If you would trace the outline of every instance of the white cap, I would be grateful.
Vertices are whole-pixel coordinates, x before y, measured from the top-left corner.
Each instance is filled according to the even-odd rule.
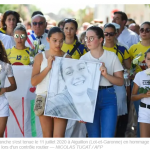
[[[107,24],[103,27],[108,27],[106,26],[110,24],[115,26],[116,30],[120,29],[120,25],[116,23],[109,23]]]
[[[120,29],[120,25],[116,23],[109,23],[115,26],[116,30],[119,29]]]

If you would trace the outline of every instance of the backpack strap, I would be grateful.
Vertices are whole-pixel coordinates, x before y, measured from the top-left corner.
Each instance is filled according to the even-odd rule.
[[[77,41],[72,50],[69,54],[71,57],[80,45],[81,43]]]
[[[118,54],[119,48],[118,50],[118,45],[116,43],[117,50],[116,48],[116,54],[118,58]]]

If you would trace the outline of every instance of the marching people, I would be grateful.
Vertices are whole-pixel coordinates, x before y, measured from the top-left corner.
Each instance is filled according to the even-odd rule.
[[[3,122],[0,126],[0,136],[3,136],[9,114],[9,109],[7,100],[3,93],[15,90],[16,89],[16,85],[11,66],[10,64],[15,65],[30,65],[30,53],[31,49],[34,49],[34,41],[38,41],[38,43],[44,45],[44,49],[37,51],[40,53],[35,56],[32,73],[31,82],[33,86],[37,86],[36,93],[37,97],[35,101],[35,114],[39,115],[40,122],[42,127],[43,137],[64,137],[67,124],[70,120],[46,116],[38,114],[38,107],[44,104],[39,102],[46,99],[48,83],[50,73],[55,56],[77,59],[82,59],[92,61],[101,62],[102,64],[100,69],[101,73],[101,79],[99,86],[97,101],[93,123],[87,123],[83,124],[72,120],[72,127],[74,123],[77,128],[72,129],[74,130],[81,130],[80,125],[86,129],[87,128],[89,138],[90,137],[114,137],[117,123],[117,116],[122,116],[127,115],[127,103],[129,100],[130,94],[127,89],[127,96],[125,89],[123,75],[123,68],[130,69],[132,60],[136,58],[138,54],[142,54],[135,72],[133,76],[130,76],[132,87],[134,85],[131,98],[134,103],[137,115],[139,114],[138,122],[140,122],[141,137],[149,137],[148,130],[149,132],[149,122],[144,118],[148,112],[149,102],[144,99],[149,97],[149,92],[146,94],[138,94],[138,88],[142,87],[141,82],[144,78],[140,78],[142,74],[145,74],[145,69],[149,68],[149,62],[148,62],[150,51],[146,51],[150,48],[150,22],[144,22],[138,30],[138,26],[133,19],[128,19],[126,13],[119,11],[115,12],[112,23],[106,24],[103,28],[104,30],[97,26],[89,26],[88,22],[83,23],[82,25],[85,30],[81,35],[79,41],[77,36],[78,24],[75,18],[68,18],[64,19],[58,24],[59,28],[57,27],[50,26],[51,29],[47,33],[47,22],[42,12],[38,11],[33,12],[31,20],[31,25],[32,29],[28,33],[23,24],[20,23],[20,16],[16,11],[9,10],[4,13],[1,20],[0,37],[0,50],[2,54],[0,62],[0,74],[5,73],[5,76],[1,75],[0,84],[1,88],[0,93],[0,116],[0,122]],[[5,89],[3,79],[7,76],[11,86]],[[129,118],[129,123],[132,122],[133,118]],[[139,127],[138,130],[137,136],[140,136]],[[115,27],[116,22],[120,27]],[[141,112],[147,112],[143,116]],[[5,104],[5,110],[2,108]],[[122,129],[123,134],[126,132]],[[7,67],[7,70],[2,68]],[[39,96],[42,99],[38,100]]]
[[[63,29],[65,36],[65,37],[62,48],[61,47],[62,51],[63,51],[67,53],[74,59],[78,59],[83,55],[88,52],[88,48],[82,43],[80,43],[76,34],[78,28],[78,24],[75,18],[67,18],[65,19],[64,20]],[[86,131],[86,129],[85,124],[82,124],[77,121],[73,120],[68,120],[68,125],[70,121],[71,126],[75,127],[74,128],[72,131],[72,133],[76,133],[75,132],[80,134],[80,130],[85,131]],[[77,126],[78,128],[79,132],[74,131],[76,128]]]
[[[145,58],[144,59],[144,54],[150,47],[150,22],[145,22],[141,24],[140,29],[140,33],[141,41],[138,43],[131,46],[129,50],[129,53],[132,60],[135,58],[136,58],[137,55],[141,53],[143,55],[139,58],[139,62],[140,62],[136,68],[135,73],[139,72],[146,69]],[[140,99],[135,101],[134,102],[135,109],[136,111],[137,116],[138,114],[140,102]],[[138,125],[137,132],[137,136],[140,137],[140,129]],[[134,77],[133,75],[131,81],[132,85],[133,87],[133,81],[132,81],[134,78]],[[138,124],[139,126],[139,123]]]
[[[6,50],[8,58],[11,63],[11,64],[16,65],[29,65],[30,63],[30,52],[29,47],[27,47],[25,46],[25,42],[27,39],[27,34],[26,29],[24,25],[20,23],[19,22],[14,30],[14,34],[13,34],[14,36],[15,46],[14,46],[10,49],[8,49]]]
[[[116,126],[117,120],[117,101],[115,92],[113,86],[114,85],[122,86],[124,81],[123,78],[123,68],[117,56],[112,52],[103,49],[103,45],[104,35],[103,31],[100,27],[94,26],[92,26],[87,29],[86,34],[85,40],[90,51],[80,58],[87,61],[100,62],[103,64],[100,68],[101,74],[101,78],[99,86],[97,101],[95,111],[94,119],[93,123],[86,123],[86,127],[88,132],[88,137],[114,137],[115,133]]]
[[[63,30],[65,35],[65,39],[62,47],[62,51],[63,51],[67,53],[72,56],[73,59],[78,59],[83,55],[88,52],[88,51],[87,47],[83,44],[79,42],[77,37],[76,34],[78,27],[78,23],[77,23],[75,18],[68,18],[70,19],[65,19],[64,22],[64,26]]]
[[[116,35],[118,34],[116,28],[118,28],[113,25],[115,24],[117,26],[115,23],[109,23],[104,26],[104,32],[105,42],[103,47],[104,49],[115,53],[119,59],[121,64],[127,69],[130,69],[131,63],[130,56],[128,50],[123,46],[118,44],[117,41]],[[119,116],[121,116],[127,114],[127,99],[125,85],[120,86],[114,85],[114,87],[116,94],[117,98],[118,118],[119,120]]]
[[[7,11],[3,14],[3,16],[1,21],[2,25],[2,28],[0,29],[0,33],[2,33],[6,34],[10,36],[13,36],[13,32],[15,27],[16,27],[17,23],[18,23],[22,22],[20,20],[20,15],[15,11],[9,10]]]
[[[150,49],[148,49],[145,53],[145,63],[148,70],[144,70],[140,72],[138,72],[135,76],[134,80],[133,81],[134,83],[132,91],[131,100],[135,101],[139,100],[137,101],[141,100],[140,104],[139,105],[138,117],[138,121],[140,124],[140,137],[150,137],[150,117],[149,119],[150,113],[150,91],[148,88],[147,92],[143,92],[139,93],[138,91],[140,87],[141,88],[146,89],[146,87],[150,88],[149,84],[148,83],[150,80]]]
[[[120,11],[117,11],[116,13],[115,11],[112,22],[116,23],[120,25],[120,28],[119,33],[117,38],[119,42],[129,49],[132,45],[138,43],[139,41],[139,36],[135,33],[130,30],[125,26],[127,21],[127,16],[124,12]]]
[[[42,15],[38,14],[36,15],[31,18],[31,22],[32,30],[31,32],[28,32],[28,36],[27,40],[25,44],[28,47],[30,47],[30,49],[34,49],[34,42],[36,39],[39,43],[40,44],[44,44],[44,48],[45,46],[44,50],[49,50],[50,46],[46,39],[47,39],[48,34],[45,31],[47,25],[45,17]],[[39,52],[41,52],[40,50]]]
[[[17,88],[16,82],[14,77],[12,67],[7,57],[7,55],[4,47],[1,41],[0,42],[0,137],[3,137],[4,132],[6,127],[7,121],[9,114],[9,104],[7,99],[5,95],[6,92],[10,92],[16,90]],[[10,86],[8,87],[4,87],[5,83],[6,75],[10,83]]]
[[[112,22],[116,23],[120,25],[120,29],[118,34],[117,37],[118,42],[122,45],[128,49],[134,44],[137,44],[139,41],[140,40],[138,35],[132,31],[130,30],[126,27],[126,23],[128,19],[126,13],[121,11],[116,11],[118,12],[114,12],[114,14]],[[132,110],[134,107],[133,108],[133,104],[130,100],[131,94],[131,90],[130,85],[128,86],[126,86],[127,96],[128,110],[129,110],[127,115],[126,116],[122,116],[119,118],[124,120],[122,121],[121,121],[124,127],[124,130],[122,127],[121,130],[124,134],[127,130],[128,131],[132,132],[131,128],[134,123],[133,122],[133,115]]]
[[[65,54],[61,49],[63,42],[64,38],[64,34],[62,30],[58,27],[54,27],[49,30],[47,40],[50,45],[50,49],[41,53],[37,54],[34,61],[33,68],[32,72],[31,83],[33,86],[37,86],[36,90],[36,94],[38,95],[42,95],[45,99],[47,93],[49,80],[49,77],[52,66],[52,61],[54,61],[54,58],[55,56],[64,57],[70,58],[70,56],[66,55],[65,57]],[[43,135],[43,137],[64,137],[67,124],[67,119],[55,118],[47,116],[41,115],[39,117],[42,129]],[[38,115],[39,110],[40,112],[40,107],[37,106],[41,106],[44,112],[44,108],[43,103],[40,99],[38,102],[38,99],[35,103],[35,111]]]

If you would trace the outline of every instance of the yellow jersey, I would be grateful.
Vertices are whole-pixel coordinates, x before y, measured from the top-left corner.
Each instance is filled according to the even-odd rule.
[[[74,59],[78,59],[83,55],[88,52],[88,50],[86,46],[82,43],[81,43],[77,49],[75,51],[71,57]],[[63,45],[61,49],[62,49],[62,51],[69,54],[72,50],[76,44],[76,39],[73,44],[69,44],[63,43]]]
[[[129,52],[128,51],[124,46],[117,44],[115,45],[114,46],[114,47],[109,48],[111,47],[107,47],[103,46],[103,49],[113,52],[117,55],[121,63],[123,63],[123,61],[130,58]]]
[[[7,49],[6,51],[8,58],[11,63],[11,64],[16,65],[29,65],[30,63],[30,54],[29,56],[30,51],[28,47],[22,50],[19,50],[14,47],[11,49]]]
[[[0,33],[6,34],[5,33],[7,32],[1,28],[0,29]]]
[[[129,53],[132,60],[139,54],[141,53],[142,55],[139,59],[139,64],[136,68],[136,74],[138,72],[146,69],[145,56],[144,52],[145,53],[150,47],[150,45],[148,46],[143,46],[140,41],[139,43],[132,45],[129,50]]]

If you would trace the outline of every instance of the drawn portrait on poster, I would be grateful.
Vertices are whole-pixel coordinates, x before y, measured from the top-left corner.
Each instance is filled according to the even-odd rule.
[[[100,71],[99,69],[101,65],[101,63],[89,62],[82,60],[71,59],[69,58],[55,57],[55,61],[53,61],[52,70],[51,68],[50,78],[47,96],[45,108],[44,115],[75,120],[89,122],[93,122],[94,115],[97,96],[99,83],[100,81]]]

